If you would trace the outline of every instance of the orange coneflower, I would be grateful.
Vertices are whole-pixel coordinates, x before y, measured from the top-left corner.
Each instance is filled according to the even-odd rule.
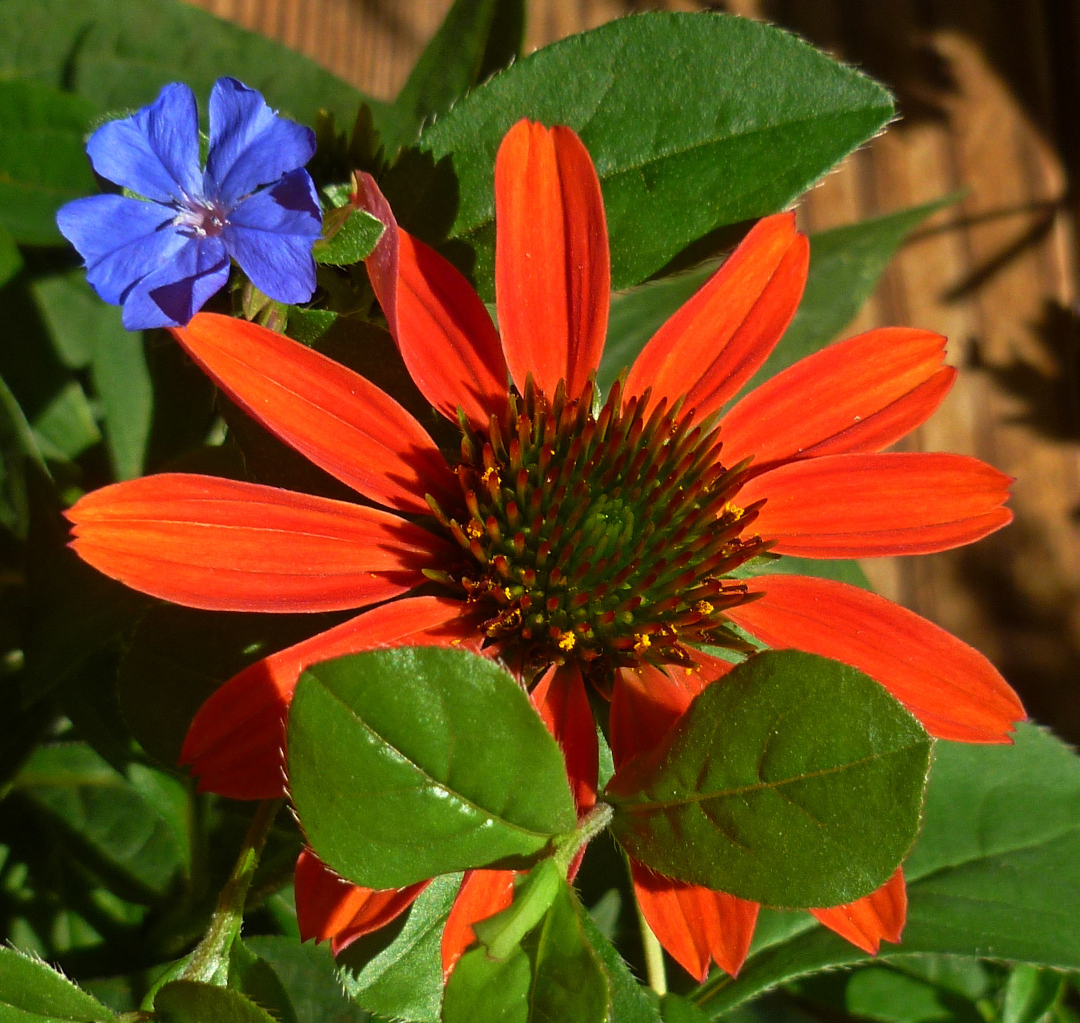
[[[719,415],[766,359],[797,309],[807,273],[808,243],[787,212],[761,220],[714,276],[661,328],[605,401],[593,385],[606,334],[610,284],[605,216],[598,179],[584,145],[570,129],[521,121],[507,133],[495,163],[497,331],[467,281],[441,256],[399,228],[373,179],[363,174],[354,201],[388,225],[366,267],[405,364],[426,400],[461,430],[460,450],[447,457],[409,412],[363,377],[290,339],[242,320],[202,313],[173,334],[230,397],[277,436],[384,510],[212,477],[166,474],[103,488],[70,509],[79,555],[108,575],[165,600],[208,609],[283,612],[379,607],[249,667],[210,697],[191,726],[182,754],[206,789],[241,799],[281,795],[285,718],[297,677],[306,665],[345,653],[401,644],[462,644],[505,660],[527,682],[544,677],[536,704],[562,745],[581,811],[595,799],[596,741],[584,682],[613,697],[613,749],[620,763],[654,743],[700,688],[729,668],[699,645],[746,649],[733,624],[773,647],[793,647],[842,660],[876,678],[936,736],[970,742],[1003,742],[1024,711],[1014,693],[984,657],[926,620],[862,589],[822,579],[778,574],[736,579],[735,569],[765,552],[826,559],[929,553],[972,542],[1007,523],[1007,477],[975,459],[951,454],[878,453],[922,423],[940,403],[956,373],[943,365],[944,338],[923,330],[882,329],[831,346],[781,373]],[[692,974],[703,976],[712,960],[734,973],[745,956],[758,907],[737,898],[668,880],[635,865],[634,878],[645,915],[666,947]],[[298,907],[305,933],[344,944],[401,911],[422,885],[397,893],[372,893],[344,884],[307,853],[298,867]],[[899,873],[881,890],[852,905],[819,912],[824,922],[864,948],[898,938],[903,921],[903,880]],[[510,899],[506,871],[469,873],[443,954],[447,966],[471,938],[470,924]]]

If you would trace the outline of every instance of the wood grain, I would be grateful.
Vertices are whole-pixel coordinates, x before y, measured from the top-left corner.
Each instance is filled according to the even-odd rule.
[[[879,590],[937,621],[986,652],[1021,691],[1032,715],[1080,741],[1080,544],[1078,540],[1080,413],[1077,384],[1080,319],[1077,312],[1076,205],[1067,182],[1080,154],[1078,73],[1080,2],[1063,0],[727,0],[729,12],[776,21],[882,79],[897,93],[902,119],[811,190],[798,211],[804,226],[816,231],[965,189],[963,201],[939,214],[904,248],[849,332],[884,324],[911,324],[939,330],[950,337],[950,361],[961,369],[958,384],[937,416],[907,443],[909,448],[974,453],[1015,476],[1015,525],[972,548],[927,558],[889,560],[867,566]],[[194,0],[200,7],[297,48],[364,91],[392,99],[451,0]],[[693,10],[708,6],[691,0],[647,4],[620,0],[532,0],[527,38],[530,49],[644,7]]]

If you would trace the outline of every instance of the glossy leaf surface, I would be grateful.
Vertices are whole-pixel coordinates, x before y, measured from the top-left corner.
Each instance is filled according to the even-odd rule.
[[[1080,969],[1080,886],[1074,866],[1080,852],[1080,759],[1062,743],[1034,726],[1021,724],[1012,746],[978,746],[939,741],[927,793],[922,835],[904,866],[908,884],[908,920],[900,946],[883,945],[881,956],[936,952],[1019,961],[1062,969]],[[697,999],[713,1017],[772,986],[822,969],[865,961],[870,957],[803,915],[762,912],[755,949],[737,979],[709,983]]]
[[[720,15],[649,14],[615,21],[537,51],[472,92],[421,137],[420,147],[437,162],[449,155],[458,180],[460,200],[450,236],[470,244],[476,252],[475,277],[485,298],[492,294],[494,202],[491,176],[496,148],[509,127],[521,117],[569,126],[579,133],[596,164],[603,189],[612,251],[612,287],[634,285],[662,267],[682,248],[716,227],[775,212],[888,120],[892,113],[891,97],[881,86],[816,52],[796,37],[748,20]]]
[[[309,843],[321,859],[354,883],[377,889],[400,887],[454,870],[491,865],[509,857],[528,857],[541,851],[554,836],[574,829],[576,818],[560,751],[517,683],[489,660],[459,651],[429,648],[407,648],[366,653],[325,662],[308,670],[299,681],[290,714],[288,759],[292,798]]]
[[[830,906],[852,901],[880,887],[902,860],[917,833],[931,742],[917,722],[873,680],[852,668],[807,653],[768,652],[749,659],[699,695],[658,750],[635,759],[619,770],[608,786],[606,797],[616,805],[612,830],[631,856],[662,874],[766,904],[785,906]]]

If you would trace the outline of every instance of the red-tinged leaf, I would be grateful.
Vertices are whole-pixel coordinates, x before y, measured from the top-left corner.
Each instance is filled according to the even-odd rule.
[[[560,380],[565,380],[569,397],[577,397],[599,364],[606,335],[610,287],[608,241],[600,186],[592,161],[577,135],[567,127],[546,128],[542,124],[521,120],[511,128],[501,144],[495,164],[496,239],[495,278],[498,315],[506,359],[515,384],[523,391],[528,374],[542,390],[551,396]]]
[[[910,710],[933,736],[960,741],[991,743],[1008,742],[1014,724],[1026,717],[1019,699],[1000,674],[981,653],[920,616],[863,589],[826,579],[776,574],[748,581],[751,591],[765,593],[762,598],[729,611],[730,617],[758,639],[776,649],[795,648],[839,660],[868,673]]]
[[[452,506],[460,500],[457,483],[434,442],[415,419],[383,391],[357,373],[291,339],[255,324],[223,315],[198,313],[186,327],[172,332],[191,356],[242,409],[312,462],[371,499],[398,510],[428,514],[427,493]]]
[[[459,601],[441,597],[427,596],[403,599],[369,611],[334,628],[260,660],[226,682],[203,705],[190,726],[180,758],[199,779],[199,791],[210,791],[235,799],[268,799],[284,795],[284,750],[288,709],[299,674],[312,664],[351,653],[380,648],[409,645],[460,647],[478,652],[482,636]]]
[[[736,404],[723,418],[722,432],[724,464],[734,464],[752,456],[757,472],[783,461],[837,453],[879,451],[905,436],[933,414],[957,375],[951,367],[943,367],[945,338],[928,331],[901,328],[881,328],[830,346],[802,360],[761,385]]]
[[[852,558],[931,553],[971,543],[1008,524],[1013,514],[1003,506],[1012,479],[977,459],[954,454],[908,453],[858,454],[831,455],[784,464],[750,480],[739,493],[737,501],[746,506],[765,500],[754,525],[755,531],[774,542],[775,553],[821,558]]]
[[[783,213],[760,220],[714,276],[660,328],[637,358],[627,378],[626,393],[633,396],[651,388],[654,401],[667,397],[669,403],[686,394],[686,406],[703,418],[720,409],[758,369],[776,345],[795,312],[806,281],[810,249],[806,237],[796,231],[794,213]]]
[[[303,942],[313,939],[317,942],[328,940],[335,955],[363,935],[385,926],[407,909],[429,882],[421,882],[405,888],[377,891],[352,885],[325,866],[310,849],[304,847],[297,861],[294,882],[297,922]]]
[[[444,977],[448,977],[454,966],[463,953],[476,939],[472,925],[508,908],[513,901],[515,870],[489,870],[479,869],[466,872],[443,932],[441,950]]]
[[[475,428],[486,429],[490,415],[499,411],[507,399],[507,369],[499,337],[484,305],[460,272],[439,254],[398,227],[392,211],[371,175],[358,176],[358,190],[353,202],[388,226],[382,238],[366,261],[369,277],[406,366],[418,387],[435,408],[456,424],[459,406]]]
[[[213,610],[282,612],[340,610],[375,603],[401,594],[423,582],[422,570],[451,551],[444,541],[393,514],[360,506],[258,485],[206,476],[163,474],[106,487],[86,495],[65,514],[74,524],[72,545],[82,558],[105,574],[143,592],[184,605]]]
[[[632,859],[630,865],[637,899],[643,915],[662,946],[700,983],[706,979],[712,961],[731,976],[736,976],[747,956],[757,919],[759,904],[727,894],[665,878]]]
[[[898,867],[892,877],[878,890],[852,903],[827,909],[812,909],[812,914],[823,924],[856,946],[872,955],[876,955],[882,939],[893,943],[900,942],[906,916],[907,900],[903,869]]]

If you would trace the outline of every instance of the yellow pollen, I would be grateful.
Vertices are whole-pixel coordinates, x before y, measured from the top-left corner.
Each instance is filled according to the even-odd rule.
[[[634,652],[639,655],[643,654],[651,647],[651,640],[647,634],[637,634],[635,637]]]
[[[470,539],[478,539],[484,535],[484,530],[481,524],[475,519],[471,519],[466,528],[466,533]]]
[[[734,518],[740,518],[745,514],[745,510],[731,502],[729,502],[725,505],[723,515],[730,515]]]
[[[497,485],[501,482],[497,469],[490,467],[485,469],[481,476],[481,481],[487,486],[493,482]]]
[[[571,632],[565,632],[560,637],[557,644],[560,649],[567,652],[573,649],[576,644],[576,636]]]
[[[694,605],[693,610],[698,614],[704,616],[712,614],[714,610],[714,608],[712,604],[706,600],[700,600]]]

